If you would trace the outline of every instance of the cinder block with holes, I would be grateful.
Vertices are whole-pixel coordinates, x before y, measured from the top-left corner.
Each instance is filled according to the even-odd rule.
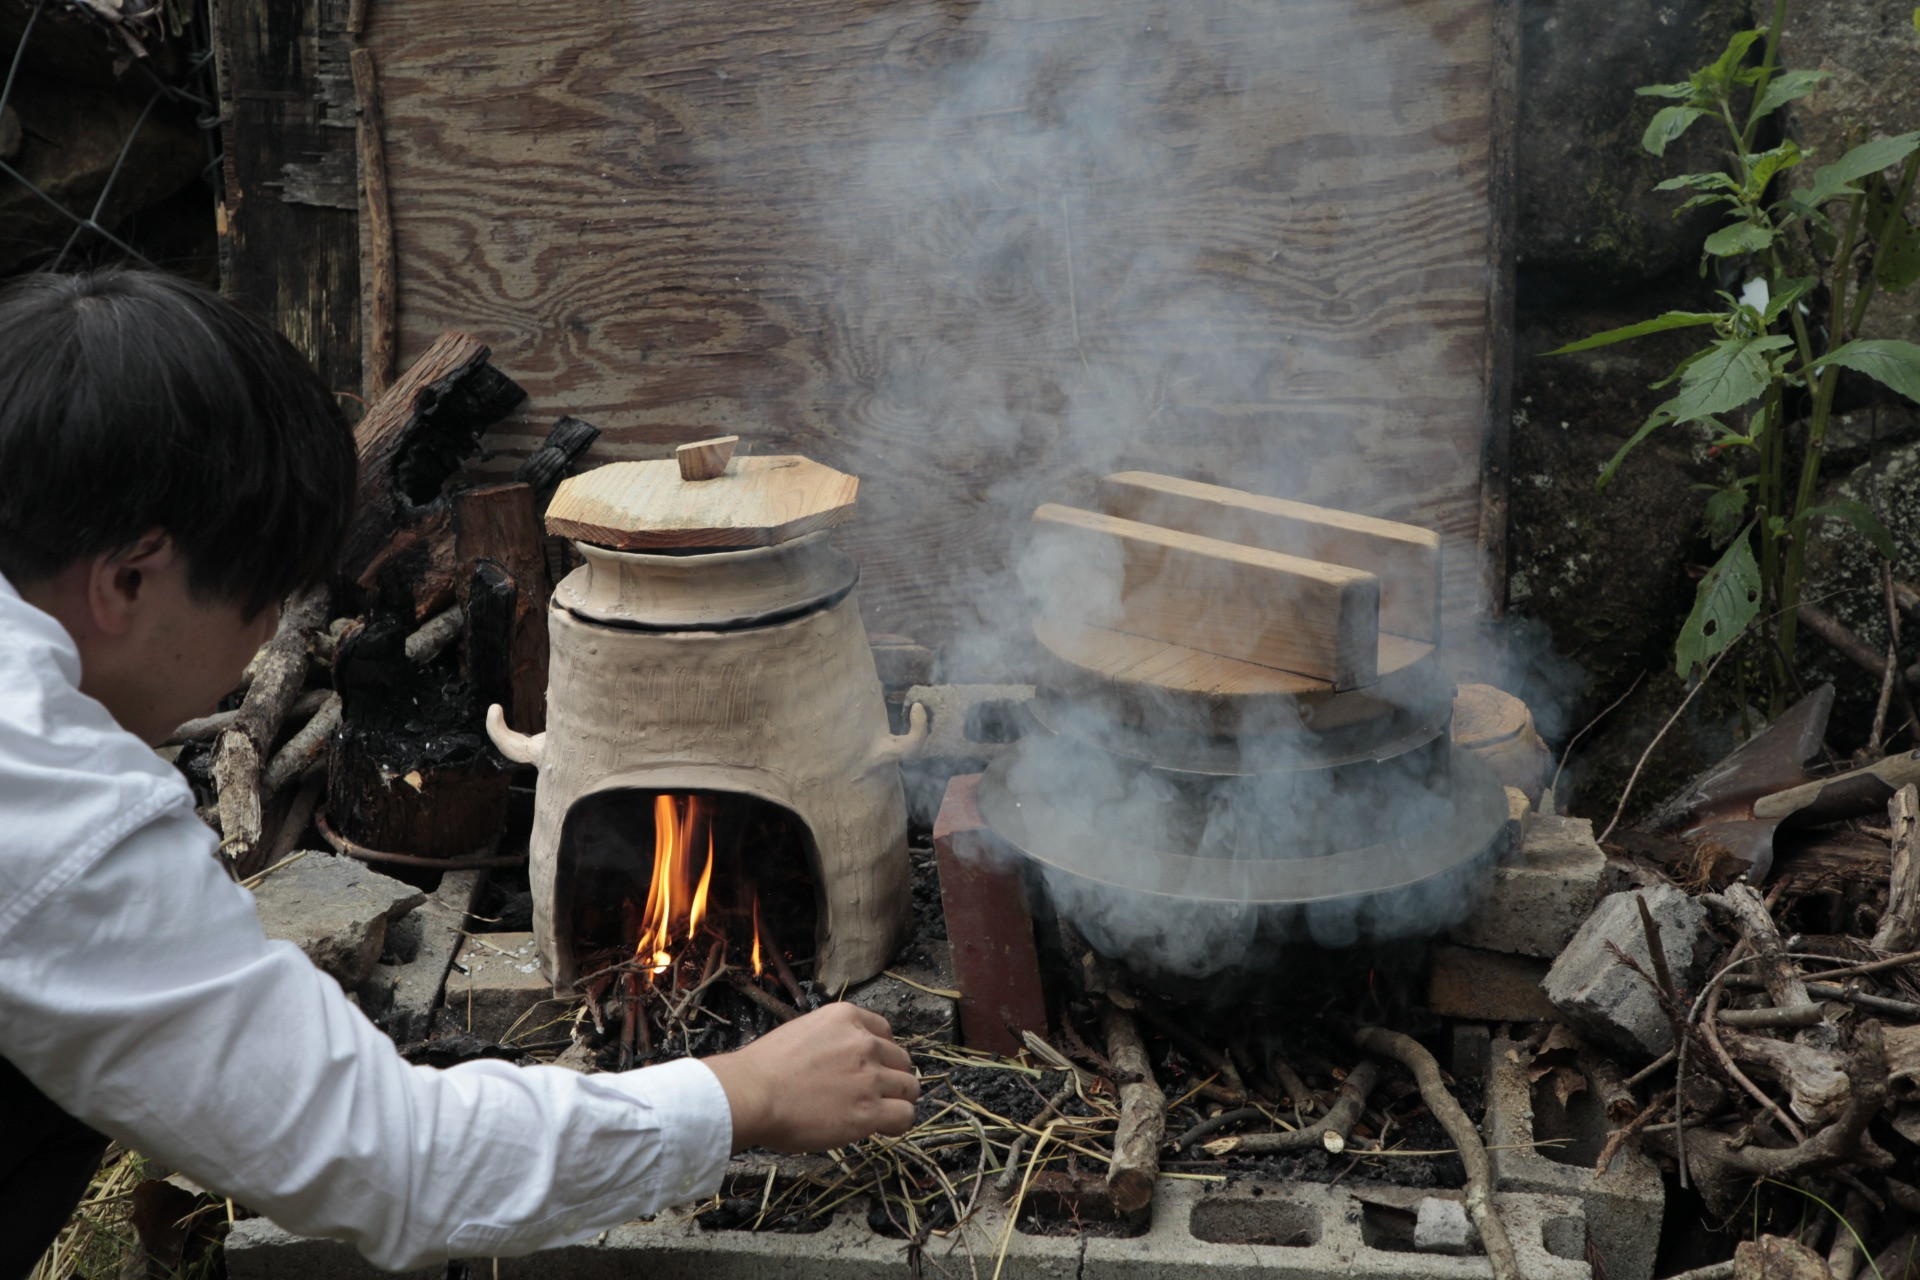
[[[1591,1090],[1574,1093],[1565,1106],[1545,1087],[1537,1089],[1529,1079],[1530,1055],[1523,1046],[1498,1038],[1491,1043],[1484,1130],[1498,1190],[1571,1196],[1578,1200],[1609,1280],[1651,1280],[1664,1208],[1664,1185],[1658,1168],[1630,1145],[1617,1152],[1606,1171],[1597,1175],[1593,1169],[1612,1127]],[[1552,1140],[1552,1146],[1533,1145]]]
[[[1111,1280],[1477,1280],[1488,1274],[1484,1255],[1450,1256],[1414,1252],[1412,1238],[1419,1200],[1435,1194],[1428,1190],[1257,1181],[1220,1189],[1162,1178],[1146,1234],[1131,1238],[1056,1236],[1005,1231],[1005,1209],[983,1206],[966,1228],[924,1245],[928,1272],[967,1275],[971,1257],[982,1275],[991,1271],[1004,1234],[1008,1243],[1000,1280],[1069,1280],[1076,1275]],[[876,1235],[868,1228],[865,1207],[857,1200],[842,1207],[823,1230],[810,1234],[704,1230],[695,1220],[698,1206],[618,1227],[582,1244],[496,1262],[500,1280],[608,1280],[637,1274],[660,1280],[889,1280],[906,1272],[905,1242]],[[1501,1194],[1495,1197],[1527,1280],[1594,1280],[1584,1253],[1587,1229],[1578,1200],[1551,1195]],[[238,1222],[226,1240],[230,1280],[373,1280],[377,1273],[341,1243],[293,1237],[263,1219]]]

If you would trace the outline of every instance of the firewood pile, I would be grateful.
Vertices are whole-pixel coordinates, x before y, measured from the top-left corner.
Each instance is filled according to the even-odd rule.
[[[176,729],[170,750],[197,789],[202,815],[221,834],[221,851],[238,878],[258,877],[303,848],[328,847],[402,877],[523,861],[494,851],[507,820],[509,767],[486,742],[484,708],[497,701],[529,732],[541,728],[547,667],[544,612],[553,581],[568,568],[566,544],[545,537],[538,513],[599,431],[578,418],[562,418],[507,483],[475,484],[460,474],[486,430],[525,400],[523,389],[488,363],[488,348],[466,334],[446,333],[370,408],[356,429],[360,468],[357,510],[335,579],[286,602],[277,632],[249,666],[235,705]]]

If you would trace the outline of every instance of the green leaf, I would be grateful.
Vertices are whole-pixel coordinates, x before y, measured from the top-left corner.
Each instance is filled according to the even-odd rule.
[[[1762,251],[1772,243],[1774,234],[1771,228],[1748,222],[1738,222],[1721,229],[1708,237],[1703,247],[1707,254],[1717,257],[1730,257]]]
[[[1877,139],[1854,147],[1838,160],[1815,169],[1813,187],[1793,192],[1793,200],[1815,207],[1842,194],[1858,194],[1858,189],[1850,185],[1860,179],[1901,162],[1920,145],[1920,130],[1888,138]]]
[[[1852,500],[1841,500],[1810,509],[1803,513],[1800,520],[1803,524],[1817,518],[1839,519],[1849,524],[1867,539],[1885,560],[1892,561],[1898,559],[1898,553],[1890,533],[1873,510],[1860,502]]]
[[[1696,86],[1690,81],[1665,84],[1644,86],[1636,89],[1635,93],[1640,96],[1658,97],[1686,101],[1690,100],[1695,96]]]
[[[1676,672],[1683,678],[1730,646],[1758,614],[1761,596],[1760,572],[1747,537],[1737,536],[1698,586],[1695,604],[1680,633],[1675,646]]]
[[[1596,485],[1597,489],[1604,490],[1611,482],[1628,454],[1660,427],[1672,422],[1672,416],[1668,409],[1669,402],[1655,409],[1627,441],[1623,443],[1602,470]]]
[[[1704,78],[1709,85],[1716,86],[1723,90],[1732,85],[1743,61],[1754,43],[1767,33],[1764,29],[1754,29],[1735,33],[1720,57],[1694,79],[1697,84]]]
[[[1806,155],[1794,141],[1788,140],[1778,146],[1751,158],[1748,188],[1748,194],[1757,201],[1768,185],[1777,174],[1800,164]]]
[[[1741,407],[1763,393],[1771,379],[1765,353],[1792,345],[1793,339],[1782,334],[1765,336],[1724,338],[1715,342],[1682,376],[1679,392],[1669,403],[1676,424],[1700,420]]]
[[[1548,355],[1567,354],[1609,345],[1653,333],[1679,328],[1711,324],[1719,319],[1718,314],[1670,311],[1656,318],[1603,332],[1541,354]]]
[[[1769,326],[1793,304],[1805,295],[1817,282],[1817,277],[1790,277],[1776,282],[1770,282],[1770,295],[1764,318]]]
[[[1920,401],[1920,345],[1896,339],[1861,339],[1835,348],[1814,362],[1813,368],[1835,365],[1865,374],[1909,399]]]
[[[1864,220],[1869,233],[1878,245],[1874,261],[1876,282],[1887,292],[1900,292],[1920,279],[1920,232],[1896,206],[1894,186],[1877,172],[1867,178]]]
[[[1669,106],[1656,112],[1643,135],[1642,145],[1645,150],[1656,156],[1662,156],[1667,146],[1682,135],[1693,122],[1706,113],[1702,110],[1689,106]]]
[[[1824,71],[1793,70],[1777,74],[1753,108],[1753,116],[1763,116],[1789,102],[1812,93],[1820,83],[1829,78],[1831,73]]]
[[[1681,175],[1660,182],[1654,189],[1660,191],[1686,189],[1703,190],[1720,190],[1736,194],[1740,189],[1733,179],[1723,172],[1710,171],[1706,172]]]
[[[1725,488],[1717,489],[1707,499],[1705,514],[1709,535],[1715,547],[1721,545],[1738,531],[1749,502],[1749,496],[1745,488],[1736,484]]]

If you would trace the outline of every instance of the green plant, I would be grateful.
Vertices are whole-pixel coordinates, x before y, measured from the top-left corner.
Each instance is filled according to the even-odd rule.
[[[1813,93],[1829,72],[1781,69],[1777,59],[1787,3],[1776,0],[1769,27],[1737,33],[1718,59],[1683,82],[1643,87],[1637,93],[1673,101],[1655,113],[1642,142],[1656,156],[1699,121],[1722,125],[1732,145],[1727,169],[1668,178],[1655,189],[1689,193],[1675,215],[1701,206],[1725,208],[1729,220],[1705,240],[1702,274],[1718,259],[1724,271],[1750,273],[1740,293],[1717,291],[1722,307],[1713,311],[1676,311],[1568,344],[1547,355],[1582,351],[1658,332],[1692,327],[1711,328],[1714,337],[1655,387],[1676,387],[1617,451],[1598,479],[1604,490],[1629,452],[1661,428],[1699,425],[1711,433],[1710,452],[1733,463],[1723,485],[1705,485],[1707,529],[1722,553],[1703,579],[1675,646],[1676,669],[1684,678],[1756,624],[1772,640],[1770,662],[1776,711],[1790,684],[1809,530],[1817,519],[1839,519],[1852,525],[1891,560],[1893,541],[1872,512],[1860,503],[1817,504],[1821,460],[1840,370],[1859,372],[1920,401],[1920,344],[1856,336],[1874,292],[1903,290],[1920,278],[1920,233],[1904,215],[1920,166],[1920,131],[1865,141],[1812,172],[1811,182],[1783,193],[1790,173],[1814,158],[1790,138],[1762,151],[1754,148],[1764,122],[1784,105]],[[1794,450],[1791,430],[1804,418],[1804,435]]]

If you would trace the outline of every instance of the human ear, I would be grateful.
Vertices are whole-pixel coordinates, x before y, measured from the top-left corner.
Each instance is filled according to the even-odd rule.
[[[144,604],[152,597],[147,585],[152,574],[171,565],[177,557],[170,535],[155,527],[144,533],[127,547],[119,551],[96,556],[90,564],[86,583],[88,616],[97,632],[108,635],[123,635],[132,629]]]

